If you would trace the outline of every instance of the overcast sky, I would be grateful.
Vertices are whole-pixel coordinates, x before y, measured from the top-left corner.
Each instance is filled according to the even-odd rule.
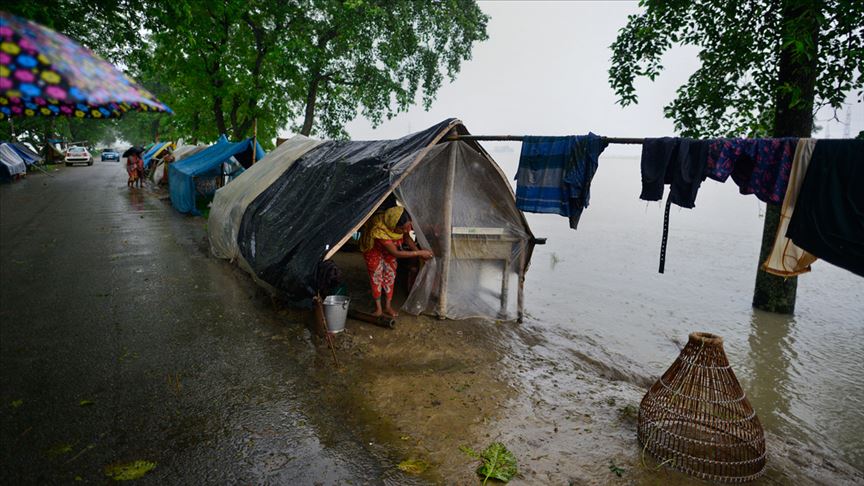
[[[601,135],[631,137],[674,135],[672,120],[664,119],[662,108],[673,99],[675,91],[698,66],[697,49],[676,47],[664,59],[665,72],[654,82],[640,80],[637,85],[639,104],[621,109],[607,80],[611,52],[609,46],[615,39],[618,30],[626,24],[627,16],[640,11],[636,1],[513,2],[480,1],[480,7],[491,17],[488,26],[489,39],[475,46],[472,60],[465,62],[456,80],[442,87],[429,112],[417,106],[374,129],[366,119],[358,119],[348,125],[347,130],[353,139],[378,139],[395,138],[423,129],[449,117],[460,118],[472,134],[511,134],[552,135],[582,134],[591,131]],[[844,137],[845,128],[842,123],[821,121],[830,117],[830,112],[819,113],[817,123],[827,128],[816,136]],[[852,121],[849,131],[853,137],[864,128],[864,106],[857,104],[851,107]],[[605,153],[609,155],[639,153],[636,147],[610,146]],[[846,122],[846,113],[839,113],[840,122]]]

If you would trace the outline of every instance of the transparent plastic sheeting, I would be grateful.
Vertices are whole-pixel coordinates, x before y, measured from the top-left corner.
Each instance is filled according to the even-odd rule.
[[[396,140],[364,141],[327,141],[301,157],[248,205],[241,222],[237,240],[242,257],[253,275],[291,297],[301,301],[314,295],[317,266],[329,251],[354,232],[393,189],[391,181],[396,180],[423,151],[438,141],[459,122],[453,119],[448,119],[432,127]]]
[[[301,135],[297,135],[283,143],[227,185],[217,190],[211,208],[208,221],[208,230],[211,252],[215,257],[234,260],[240,255],[237,239],[243,215],[251,202],[275,182],[298,158],[324,142],[311,139]]]
[[[0,176],[12,177],[17,175],[26,173],[26,166],[24,161],[12,147],[8,143],[0,144],[0,166]]]
[[[424,264],[403,309],[412,314],[428,313],[454,319],[477,317],[509,320],[517,317],[519,275],[526,271],[533,245],[533,238],[523,216],[516,207],[512,189],[497,164],[464,142],[449,142],[435,147],[410,172],[396,189],[397,196],[413,218],[416,236],[421,247],[431,249],[436,256]],[[448,235],[450,239],[450,258],[446,256]],[[449,259],[448,272],[444,271],[445,262]]]

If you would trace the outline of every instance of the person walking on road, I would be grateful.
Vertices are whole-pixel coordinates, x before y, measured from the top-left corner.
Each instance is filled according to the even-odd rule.
[[[137,184],[137,187],[142,187],[143,182],[143,159],[140,157],[143,150],[138,147],[133,146],[126,150],[123,155],[126,159],[126,168],[128,176],[127,186],[131,188]]]

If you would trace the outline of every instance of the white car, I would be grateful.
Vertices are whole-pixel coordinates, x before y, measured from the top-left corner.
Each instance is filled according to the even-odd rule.
[[[77,163],[85,163],[88,165],[93,165],[93,159],[90,153],[85,147],[77,146],[70,146],[65,153],[65,163],[67,167]]]

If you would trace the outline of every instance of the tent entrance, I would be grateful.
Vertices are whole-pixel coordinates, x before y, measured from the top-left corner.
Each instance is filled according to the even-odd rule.
[[[416,239],[419,247],[433,250],[435,258],[421,265],[413,285],[403,301],[399,300],[399,280],[394,305],[400,302],[402,310],[412,314],[429,314],[455,319],[475,317],[505,319],[522,318],[522,285],[532,244],[532,238],[521,214],[516,208],[512,190],[500,171],[488,157],[462,141],[436,145],[411,167],[400,181],[395,181],[394,195],[413,218]],[[349,260],[350,251],[344,248],[334,260],[342,269],[355,297],[370,295],[369,284],[362,255],[357,252],[354,260]],[[362,279],[353,274],[358,267],[363,272]]]

